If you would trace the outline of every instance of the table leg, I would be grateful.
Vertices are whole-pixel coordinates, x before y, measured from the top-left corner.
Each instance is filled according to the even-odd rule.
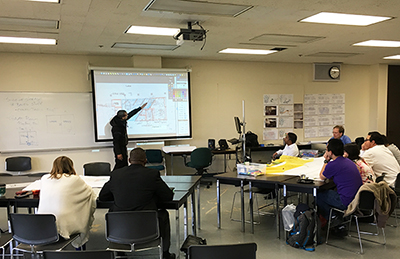
[[[179,213],[179,209],[176,209],[175,212],[176,228],[176,243],[177,255],[179,259],[180,251],[180,228]]]
[[[251,232],[253,235],[254,233],[254,224],[253,213],[254,215],[253,208],[253,200],[252,185],[250,180],[249,183],[249,200],[250,216]]]
[[[217,179],[216,183],[217,187],[217,221],[218,227],[220,230],[221,226],[221,206],[220,189],[220,183],[218,179]]]
[[[276,202],[276,206],[275,210],[276,216],[275,214],[276,222],[277,238],[280,239],[280,224],[281,220],[280,205],[280,193],[278,184],[275,185]]]
[[[200,220],[201,214],[200,192],[200,182],[197,186],[197,200],[198,198],[197,205],[197,221],[198,219],[197,228],[200,229],[201,229],[201,224]]]
[[[226,166],[227,168],[226,161],[226,155],[228,154],[224,154],[224,173],[226,173]]]
[[[187,238],[188,234],[188,217],[187,200],[184,204],[184,241]]]
[[[286,207],[287,203],[287,190],[286,185],[283,185],[283,191],[284,203],[283,208]],[[281,222],[280,220],[279,223],[279,230],[280,230]],[[280,231],[279,232],[279,238],[280,236]]]
[[[244,182],[245,181],[241,180],[241,186],[240,184],[241,192],[241,219],[242,227],[241,231],[244,232],[245,232],[245,216],[244,195]]]
[[[318,245],[319,236],[320,236],[318,225],[318,221],[319,219],[317,213],[317,189],[315,188],[313,188],[314,203],[315,209],[313,210],[315,210],[314,214],[315,220],[315,229],[316,227],[315,232],[316,234],[314,238],[315,243]]]
[[[283,185],[283,189],[284,203],[284,208],[287,204],[287,194],[286,185]]]
[[[171,152],[171,170],[170,171],[172,176],[173,174],[173,155]]]
[[[196,201],[195,196],[195,192],[194,190],[191,196],[191,207],[192,223],[192,234],[195,236],[197,236],[196,230],[197,232],[196,221],[196,208],[195,199]]]

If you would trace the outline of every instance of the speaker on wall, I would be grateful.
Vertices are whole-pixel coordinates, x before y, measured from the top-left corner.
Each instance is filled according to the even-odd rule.
[[[216,149],[215,144],[215,139],[208,139],[208,148],[212,150],[215,150]]]
[[[341,64],[339,63],[314,63],[313,66],[314,67],[313,72],[313,80],[316,81],[339,81],[341,76]]]

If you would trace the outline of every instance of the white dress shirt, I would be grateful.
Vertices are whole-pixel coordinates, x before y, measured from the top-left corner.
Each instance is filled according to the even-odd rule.
[[[386,173],[384,180],[387,182],[390,187],[394,187],[396,178],[398,173],[400,173],[400,167],[392,152],[387,148],[383,145],[377,145],[365,151],[362,156],[365,160],[372,168],[377,178],[383,174],[381,173]]]
[[[299,155],[299,150],[296,144],[294,143],[295,144],[288,145],[286,144],[283,150],[278,150],[276,153],[279,155],[293,156],[296,157]]]

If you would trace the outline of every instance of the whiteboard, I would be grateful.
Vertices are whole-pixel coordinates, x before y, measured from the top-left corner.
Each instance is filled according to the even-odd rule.
[[[99,147],[107,145],[106,143],[96,143],[94,139],[94,134],[92,104],[92,97],[91,93],[43,93],[21,92],[0,92],[0,152],[26,151],[64,149],[87,148]]]

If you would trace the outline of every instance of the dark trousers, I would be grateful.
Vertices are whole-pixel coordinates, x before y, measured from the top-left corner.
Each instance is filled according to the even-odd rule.
[[[345,210],[348,206],[343,205],[342,200],[341,202],[340,195],[334,190],[326,190],[328,191],[319,192],[317,198],[318,211],[320,215],[322,215],[327,221],[329,218],[330,209],[333,207],[341,210]]]
[[[126,148],[124,152],[122,152],[123,158],[124,159],[120,160],[117,158],[117,154],[115,154],[115,165],[113,169],[114,170],[125,167],[126,166],[128,166],[128,161],[127,150]]]
[[[163,248],[163,252],[168,252],[170,247],[171,239],[170,223],[169,214],[167,210],[163,209],[159,209],[158,212],[159,227],[160,233],[161,238],[162,236]]]

